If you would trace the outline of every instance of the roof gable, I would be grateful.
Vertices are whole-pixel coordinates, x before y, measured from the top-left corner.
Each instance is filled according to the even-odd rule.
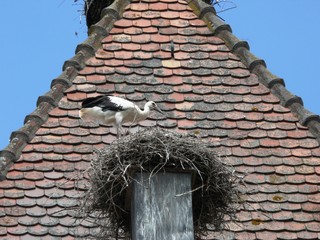
[[[239,214],[239,224],[243,224],[243,229],[231,223],[229,230],[225,230],[224,234],[236,239],[264,238],[266,233],[271,240],[291,235],[293,239],[317,236],[319,231],[315,214],[319,209],[319,199],[318,186],[320,170],[319,157],[319,118],[303,108],[301,99],[287,91],[282,80],[268,71],[263,61],[252,55],[246,42],[240,41],[230,32],[230,27],[215,16],[213,7],[196,0],[189,3],[177,0],[139,1],[126,2],[119,0],[103,11],[101,20],[90,28],[89,38],[77,47],[77,55],[65,62],[63,74],[53,81],[50,91],[38,99],[38,109],[26,117],[25,126],[13,133],[11,144],[1,152],[1,171],[4,176],[8,170],[7,179],[0,182],[2,206],[6,214],[0,217],[1,235],[8,237],[21,236],[27,239],[33,236],[59,237],[94,236],[97,227],[86,222],[74,227],[72,220],[75,213],[64,208],[75,206],[86,186],[84,180],[75,185],[75,180],[84,178],[80,171],[87,169],[94,149],[104,147],[116,138],[115,129],[81,121],[78,116],[81,100],[100,94],[116,94],[142,105],[148,100],[153,100],[167,113],[168,119],[154,113],[149,119],[131,127],[132,133],[140,127],[157,126],[198,135],[211,142],[213,147],[226,156],[228,163],[233,165],[239,173],[250,173],[246,179],[250,192],[246,200],[253,208],[244,209]],[[255,224],[259,218],[264,224]]]

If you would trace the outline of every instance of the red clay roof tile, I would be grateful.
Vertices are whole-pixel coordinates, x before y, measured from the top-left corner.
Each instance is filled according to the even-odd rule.
[[[298,232],[297,235],[298,238],[301,239],[318,239],[319,237],[318,233],[314,232],[302,231],[303,232]]]

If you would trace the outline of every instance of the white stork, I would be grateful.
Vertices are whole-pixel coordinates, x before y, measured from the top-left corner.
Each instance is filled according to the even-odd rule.
[[[159,108],[154,101],[148,101],[145,105],[143,111],[135,104],[125,99],[115,96],[101,95],[101,96],[86,98],[82,103],[82,107],[79,112],[80,118],[84,120],[92,120],[104,124],[109,125],[111,124],[115,126],[117,131],[117,137],[119,138],[121,134],[120,132],[122,128],[122,123],[136,123],[146,119],[150,115],[151,110],[155,110],[163,114],[164,114]]]

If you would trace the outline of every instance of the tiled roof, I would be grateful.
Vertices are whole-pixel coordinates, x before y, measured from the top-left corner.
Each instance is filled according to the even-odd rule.
[[[188,3],[182,0],[150,0],[134,1],[118,0],[103,10],[101,20],[90,28],[88,39],[77,47],[76,56],[65,62],[63,73],[53,81],[49,92],[39,97],[37,109],[26,117],[24,127],[12,133],[11,143],[0,154],[0,168],[2,179],[0,183],[0,239],[73,239],[77,236],[86,237],[95,236],[97,229],[91,222],[74,222],[75,213],[71,208],[76,207],[87,184],[82,171],[88,168],[94,149],[104,147],[116,138],[115,129],[81,121],[78,116],[81,100],[100,94],[114,94],[123,96],[141,106],[148,100],[155,100],[169,118],[154,114],[148,119],[131,128],[134,133],[139,127],[157,126],[180,132],[187,132],[200,135],[207,141],[211,141],[214,148],[226,158],[227,163],[233,165],[237,172],[249,174],[246,178],[248,194],[243,200],[248,204],[238,215],[238,223],[230,223],[229,228],[223,231],[222,235],[212,234],[207,239],[318,239],[320,235],[319,215],[320,207],[319,179],[320,173],[320,130],[319,117],[305,109],[300,98],[295,96],[286,89],[283,80],[269,72],[263,61],[252,54],[246,42],[240,41],[232,34],[229,26],[216,17],[213,8],[200,0],[193,0]],[[172,58],[172,43],[174,50]]]

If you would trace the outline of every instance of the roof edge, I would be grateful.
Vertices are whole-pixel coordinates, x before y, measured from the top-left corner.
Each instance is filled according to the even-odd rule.
[[[102,11],[101,17],[100,21],[90,27],[88,34],[88,38],[77,46],[75,51],[75,55],[64,63],[62,69],[63,71],[61,75],[51,81],[50,90],[46,93],[38,98],[37,103],[37,108],[30,114],[26,116],[24,124],[20,129],[13,131],[10,137],[10,142],[0,153],[0,181],[4,180],[10,168],[20,157],[24,148],[30,140],[34,137],[36,132],[49,117],[49,113],[53,108],[57,106],[59,101],[64,95],[64,91],[72,85],[73,79],[77,76],[78,72],[85,67],[85,62],[91,57],[95,55],[95,53],[101,45],[102,39],[107,36],[113,27],[114,22],[118,20],[123,13],[125,8],[131,1],[126,0],[117,0]]]
[[[284,80],[271,73],[268,69],[264,60],[260,59],[250,52],[248,43],[240,40],[233,34],[230,26],[224,22],[217,16],[215,11],[207,11],[203,14],[206,9],[213,6],[205,3],[201,0],[186,0],[196,15],[204,21],[206,22],[209,28],[213,33],[216,36],[223,40],[227,46],[242,62],[248,68],[250,72],[256,74],[260,82],[264,85],[269,88],[272,93],[280,99],[280,104],[285,107],[289,108],[293,114],[297,117],[300,123],[304,126],[308,127],[309,131],[313,134],[320,144],[320,119],[319,115],[312,113],[303,106],[303,102],[301,98],[293,94],[288,90],[286,89]]]

